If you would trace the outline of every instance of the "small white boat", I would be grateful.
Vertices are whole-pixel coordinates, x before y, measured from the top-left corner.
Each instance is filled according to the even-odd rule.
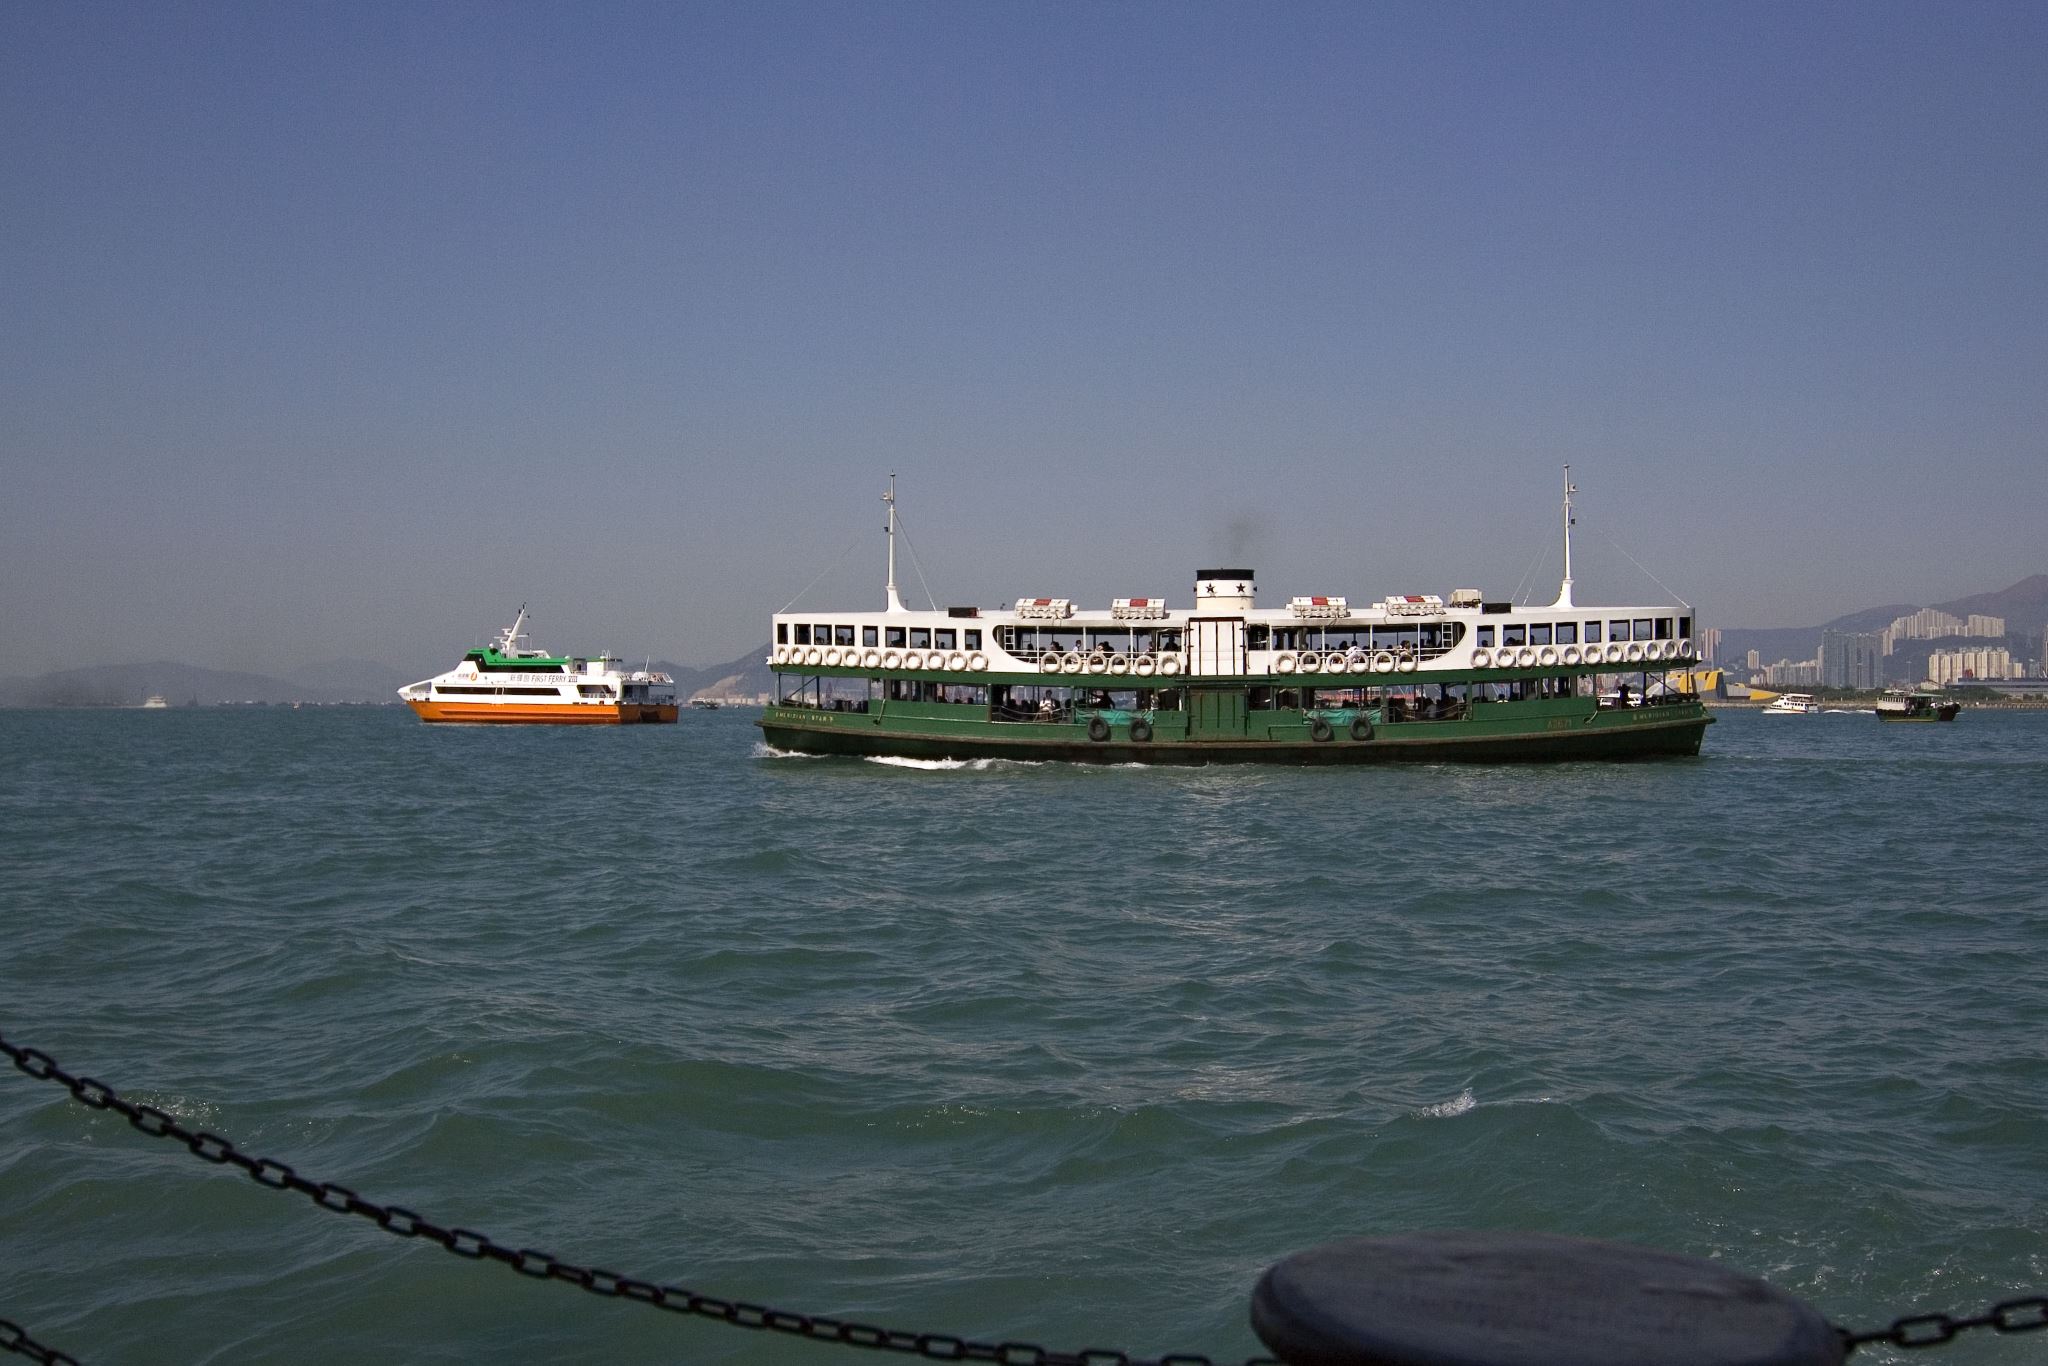
[[[1786,693],[1778,696],[1763,709],[1764,715],[1819,714],[1822,709],[1812,695],[1799,693]]]
[[[167,699],[161,694],[153,694],[148,696],[142,704],[142,709],[168,709]]]
[[[473,649],[450,671],[400,689],[398,694],[425,722],[576,723],[675,723],[679,712],[673,680],[668,674],[648,669],[632,672],[607,654],[586,658],[552,656],[530,647],[522,631],[527,614],[523,605],[518,616],[491,646]]]

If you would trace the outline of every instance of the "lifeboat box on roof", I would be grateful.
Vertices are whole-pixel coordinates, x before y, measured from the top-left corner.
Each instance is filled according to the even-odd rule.
[[[1020,618],[1058,620],[1070,617],[1073,613],[1072,600],[1042,597],[1017,599],[1016,612]]]
[[[1454,608],[1477,608],[1482,604],[1483,596],[1481,590],[1462,588],[1453,590],[1450,599],[1450,606]]]
[[[1291,597],[1288,607],[1295,616],[1303,618],[1342,618],[1350,615],[1346,597],[1319,596]]]
[[[1444,610],[1444,601],[1439,595],[1395,595],[1385,598],[1383,605],[1387,613],[1394,616],[1423,616],[1439,614]]]
[[[1164,598],[1152,597],[1136,597],[1132,598],[1117,598],[1113,600],[1112,615],[1113,619],[1140,620],[1151,620],[1164,619],[1168,613]]]
[[[1198,571],[1195,593],[1195,611],[1199,616],[1219,611],[1251,611],[1255,594],[1254,571],[1247,569],[1211,569]]]

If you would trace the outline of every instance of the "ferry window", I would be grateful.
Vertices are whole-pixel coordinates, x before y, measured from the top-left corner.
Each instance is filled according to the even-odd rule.
[[[788,645],[788,623],[776,623],[776,644]]]
[[[936,648],[944,650],[951,650],[956,648],[957,632],[952,628],[935,629],[934,636],[934,644]]]
[[[1655,624],[1655,639],[1666,640],[1674,638],[1672,630],[1673,618],[1658,618]]]
[[[1159,635],[1159,647],[1161,651],[1179,651],[1181,632],[1177,630],[1162,630]]]
[[[898,626],[885,627],[885,638],[887,646],[899,648],[905,646],[905,628]]]
[[[1577,623],[1573,622],[1557,623],[1556,630],[1556,643],[1560,645],[1577,644]]]
[[[922,649],[930,648],[931,642],[930,638],[931,633],[929,628],[910,628],[910,647]]]
[[[1585,628],[1585,644],[1599,644],[1602,639],[1601,623],[1597,621],[1589,621],[1584,624]]]
[[[850,646],[854,644],[855,636],[855,628],[850,625],[840,625],[835,628],[835,644],[839,646]]]
[[[1543,646],[1551,644],[1552,628],[1550,624],[1532,624],[1529,629],[1530,644],[1536,646]]]
[[[982,647],[982,633],[980,629],[966,629],[964,633],[964,647],[970,651],[979,651]]]
[[[1476,646],[1480,648],[1492,648],[1494,643],[1494,636],[1495,628],[1490,625],[1483,625],[1476,628]]]
[[[1264,625],[1252,625],[1247,627],[1246,636],[1246,644],[1248,649],[1261,650],[1270,648],[1271,628]]]
[[[1647,641],[1653,639],[1652,630],[1652,621],[1648,619],[1634,619],[1634,639],[1638,641]]]
[[[1503,625],[1502,630],[1502,645],[1509,647],[1519,647],[1527,644],[1525,625]]]
[[[1680,637],[1690,637],[1693,633],[1691,617],[1679,617],[1678,622],[1678,633]]]
[[[831,645],[831,626],[827,624],[814,624],[813,629],[813,643],[822,646]]]
[[[873,647],[879,644],[879,637],[878,628],[874,626],[862,626],[861,631],[861,644],[866,647]]]
[[[811,643],[810,636],[810,625],[802,623],[794,626],[795,636],[794,643],[798,645],[807,645]]]
[[[1628,621],[1608,621],[1608,639],[1612,642],[1624,642],[1630,640],[1630,625]]]

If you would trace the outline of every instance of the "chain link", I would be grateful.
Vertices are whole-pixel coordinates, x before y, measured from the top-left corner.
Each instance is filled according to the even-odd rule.
[[[100,1081],[68,1073],[43,1051],[17,1046],[0,1035],[0,1047],[27,1076],[63,1085],[82,1106],[119,1113],[136,1129],[150,1136],[175,1140],[205,1162],[237,1167],[266,1188],[299,1192],[324,1210],[366,1218],[397,1237],[426,1239],[467,1260],[495,1260],[533,1279],[562,1281],[597,1296],[638,1301],[669,1312],[697,1316],[742,1328],[945,1361],[989,1362],[1002,1366],[1220,1366],[1205,1354],[1173,1354],[1155,1359],[1137,1359],[1120,1350],[1092,1348],[1070,1353],[1019,1342],[987,1343],[945,1334],[915,1333],[711,1296],[677,1286],[666,1286],[572,1263],[533,1249],[512,1249],[477,1231],[442,1227],[409,1210],[370,1201],[344,1186],[310,1180],[279,1161],[248,1156],[218,1134],[191,1130],[157,1107],[129,1102]],[[78,1364],[69,1356],[47,1353],[12,1324],[0,1319],[0,1345],[47,1362]],[[1243,1366],[1283,1366],[1273,1358],[1249,1359]]]
[[[1925,1313],[1901,1317],[1885,1328],[1856,1334],[1839,1329],[1846,1354],[1865,1344],[1883,1343],[1902,1348],[1922,1348],[1946,1344],[1966,1330],[1988,1327],[2002,1334],[2027,1332],[2048,1328],[2048,1295],[2022,1297],[2004,1301],[1975,1316],[1955,1317],[1942,1313]]]

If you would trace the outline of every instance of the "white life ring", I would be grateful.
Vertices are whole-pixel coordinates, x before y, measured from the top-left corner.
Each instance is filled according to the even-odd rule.
[[[1695,653],[1695,642],[1687,637],[1679,642],[1679,647],[1681,656],[1689,658],[1693,657]]]
[[[787,646],[776,646],[771,657],[772,663],[779,665],[788,663],[789,650]]]
[[[1604,657],[1607,663],[1617,663],[1622,662],[1624,654],[1624,646],[1619,643],[1610,641],[1604,648]]]
[[[818,646],[806,647],[804,660],[805,664],[815,665],[821,663],[822,653]]]
[[[1397,669],[1401,672],[1416,672],[1419,666],[1417,658],[1412,655],[1404,655],[1397,661]]]
[[[946,668],[951,671],[963,671],[966,666],[966,656],[961,652],[956,650],[949,653],[946,659]]]
[[[1347,661],[1342,653],[1332,652],[1326,654],[1324,658],[1324,672],[1340,674],[1346,671]]]
[[[1538,664],[1547,667],[1557,664],[1559,658],[1557,650],[1552,646],[1539,647],[1537,658]]]
[[[1039,658],[1039,668],[1042,673],[1056,673],[1060,671],[1062,663],[1061,655],[1055,651],[1048,651]]]
[[[882,659],[882,667],[891,670],[895,670],[901,667],[903,662],[902,655],[897,650],[891,649],[884,652]]]
[[[1624,649],[1624,660],[1631,663],[1643,661],[1644,653],[1643,643],[1631,641]]]
[[[1663,644],[1662,657],[1667,660],[1673,660],[1679,657],[1680,649],[1677,640],[1666,640]]]
[[[1302,672],[1309,673],[1319,673],[1322,668],[1322,655],[1313,651],[1304,651],[1300,656],[1300,667]]]
[[[866,650],[862,656],[861,662],[862,666],[868,669],[878,668],[882,659],[879,651],[871,648]]]
[[[1170,676],[1179,674],[1181,670],[1181,664],[1178,656],[1168,655],[1161,658],[1159,665],[1159,674]]]
[[[1274,672],[1281,674],[1294,674],[1299,666],[1297,658],[1292,652],[1282,652],[1277,657],[1274,663]]]
[[[985,654],[977,651],[970,653],[967,657],[967,663],[970,670],[978,672],[985,671],[989,668],[989,662]]]
[[[1517,649],[1515,653],[1515,666],[1525,668],[1534,666],[1536,661],[1535,651],[1529,647],[1524,646]]]
[[[1108,663],[1108,672],[1113,675],[1123,675],[1129,672],[1131,665],[1130,657],[1120,654],[1110,656]]]
[[[1133,672],[1140,676],[1151,676],[1157,668],[1157,660],[1150,654],[1142,654],[1137,656],[1133,664]]]
[[[1372,667],[1375,672],[1385,673],[1393,671],[1396,663],[1393,652],[1383,650],[1376,653],[1372,660]]]
[[[906,669],[917,670],[925,667],[925,658],[922,652],[916,649],[906,650],[903,656],[903,664]]]
[[[1492,659],[1491,652],[1484,648],[1476,648],[1472,653],[1472,662],[1474,667],[1481,668],[1488,668],[1492,666]]]
[[[836,648],[827,648],[823,653],[822,663],[828,667],[838,667],[841,659],[840,651]]]
[[[1083,657],[1077,653],[1070,652],[1063,656],[1061,666],[1064,673],[1073,674],[1081,672],[1084,666]]]
[[[1578,665],[1581,659],[1580,648],[1575,644],[1569,644],[1562,647],[1560,651],[1560,658],[1562,663],[1568,666]]]
[[[1370,659],[1364,653],[1353,656],[1347,656],[1346,665],[1346,671],[1353,673],[1363,673],[1369,671],[1371,667]]]
[[[1092,674],[1103,674],[1107,669],[1108,661],[1105,656],[1098,654],[1091,654],[1086,660],[1086,671]]]

